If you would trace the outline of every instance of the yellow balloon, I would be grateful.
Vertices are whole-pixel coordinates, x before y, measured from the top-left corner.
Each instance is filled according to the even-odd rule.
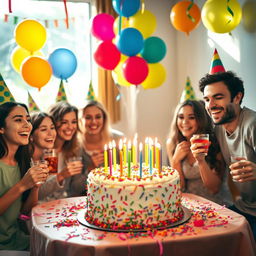
[[[205,27],[209,30],[216,33],[227,33],[231,31],[240,23],[242,16],[242,10],[240,5],[237,0],[231,0],[227,3],[226,1],[212,0],[208,0],[204,5],[201,13],[202,21]]]
[[[146,10],[145,9],[143,13],[140,9],[134,16],[129,17],[129,27],[132,27],[138,29],[142,34],[144,38],[146,38],[150,36],[155,31],[157,24],[156,17],[150,11]]]
[[[119,33],[119,32],[120,16],[119,16],[115,19],[114,24],[113,26],[115,35],[118,35]],[[121,30],[129,27],[129,25],[128,18],[122,16],[121,19]]]
[[[13,67],[16,72],[20,73],[21,65],[22,63],[27,57],[32,56],[43,56],[43,53],[40,51],[38,51],[34,52],[31,56],[31,53],[25,49],[18,46],[12,51],[11,58],[11,63]]]
[[[166,71],[164,67],[161,63],[157,63],[153,64],[148,64],[149,70],[148,76],[147,77],[141,84],[144,89],[151,89],[156,88],[162,85],[166,78]]]
[[[121,59],[119,63],[116,68],[112,71],[112,76],[116,84],[123,86],[130,86],[131,84],[125,79],[123,74],[122,67],[124,63],[128,57],[124,55],[121,55]]]
[[[24,48],[30,52],[34,52],[42,48],[46,41],[46,37],[47,37],[45,28],[42,24],[35,20],[29,19],[28,19],[21,21],[16,27],[14,32],[14,36],[16,41],[18,45]]]

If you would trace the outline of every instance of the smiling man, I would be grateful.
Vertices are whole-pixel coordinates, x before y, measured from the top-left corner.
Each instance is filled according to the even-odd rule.
[[[229,72],[221,72],[213,74],[208,74],[199,81],[199,86],[200,90],[203,94],[206,109],[212,120],[215,125],[215,132],[221,148],[224,159],[229,169],[236,186],[240,192],[241,196],[234,204],[231,209],[245,216],[252,227],[255,240],[256,238],[256,112],[250,109],[241,106],[244,94],[244,88],[243,81],[232,72],[228,71]],[[231,159],[235,158],[235,164]]]

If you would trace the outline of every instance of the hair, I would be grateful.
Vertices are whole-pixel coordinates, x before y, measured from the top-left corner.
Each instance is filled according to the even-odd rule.
[[[48,112],[51,117],[52,117],[55,124],[56,130],[58,134],[58,130],[57,130],[60,126],[59,127],[58,122],[62,121],[63,117],[68,113],[73,112],[75,112],[76,119],[78,120],[78,109],[74,106],[66,102],[61,101],[56,103],[49,108]],[[71,156],[76,156],[80,147],[79,142],[77,136],[79,129],[78,123],[77,125],[77,130],[70,141],[65,141],[63,147],[62,146],[62,151],[64,158],[73,157]]]
[[[27,171],[30,167],[30,162],[29,145],[20,145],[17,150],[14,156],[14,157],[18,164],[20,170],[21,176],[22,177],[24,176]],[[0,105],[0,128],[5,128],[6,126],[6,119],[9,115],[10,113],[15,107],[20,106],[22,107],[29,113],[27,106],[25,104],[16,102],[7,102]],[[0,159],[7,155],[8,155],[9,150],[5,140],[3,134],[0,134]],[[28,190],[23,193],[23,200],[25,200],[29,194],[29,190]]]
[[[109,141],[111,137],[110,132],[110,125],[108,113],[102,104],[96,101],[89,101],[86,105],[82,110],[82,119],[84,119],[84,113],[87,108],[92,107],[96,107],[101,110],[101,111],[103,115],[103,127],[101,132],[102,138],[102,139],[104,143]],[[86,132],[86,128],[85,130],[84,124],[81,129],[83,134],[87,133]],[[86,136],[82,136],[84,137]],[[82,138],[84,139],[86,138]]]
[[[234,98],[240,91],[242,94],[242,96],[240,102],[241,105],[244,95],[244,85],[242,80],[238,77],[237,77],[235,73],[231,71],[226,71],[228,72],[219,72],[212,74],[207,74],[202,78],[200,79],[199,84],[199,88],[201,92],[204,92],[204,89],[207,85],[218,82],[223,82],[227,87],[231,95],[231,100],[232,102]]]
[[[40,112],[41,111],[37,112],[33,112],[30,114],[32,126],[32,130],[30,134],[31,137],[33,134],[39,127],[45,118],[47,117],[51,119],[55,127],[55,123],[53,117],[48,114],[44,112]],[[34,149],[34,144],[32,143],[30,143],[30,151],[31,155],[33,155]]]
[[[213,131],[213,125],[211,119],[207,113],[205,109],[203,101],[191,100],[187,100],[177,105],[174,116],[172,121],[168,138],[169,143],[167,145],[167,153],[169,158],[172,158],[176,148],[177,144],[187,139],[183,136],[179,129],[177,124],[178,114],[181,108],[187,106],[191,106],[195,115],[195,119],[198,125],[198,130],[195,132],[199,134],[202,133],[208,133],[210,137],[211,145],[210,144],[208,155],[206,156],[206,160],[211,168],[216,168],[216,171],[221,171],[222,163],[217,160],[217,154],[220,153],[220,148],[216,138]]]

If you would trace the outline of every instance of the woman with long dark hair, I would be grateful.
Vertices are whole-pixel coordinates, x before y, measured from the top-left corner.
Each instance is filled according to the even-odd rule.
[[[19,228],[18,219],[20,213],[28,214],[33,206],[37,203],[38,197],[39,182],[44,182],[48,175],[48,169],[44,168],[30,167],[30,156],[28,147],[30,134],[32,127],[28,110],[25,104],[13,102],[6,102],[0,106],[0,207],[0,250],[26,250],[29,246],[29,237]]]

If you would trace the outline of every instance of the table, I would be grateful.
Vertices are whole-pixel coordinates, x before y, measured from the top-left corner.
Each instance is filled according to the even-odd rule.
[[[78,222],[76,217],[78,212],[84,209],[85,201],[85,197],[77,197],[58,200],[41,204],[33,208],[32,215],[31,256],[53,256],[57,255],[66,256],[82,256],[93,255],[97,256],[124,255],[145,255],[152,256],[150,255],[205,256],[203,255],[212,256],[221,255],[230,256],[256,256],[256,246],[248,223],[244,217],[224,207],[198,196],[190,194],[183,194],[182,204],[191,210],[192,216],[189,221],[179,226],[164,230],[135,233],[124,233],[106,232],[88,228]]]

